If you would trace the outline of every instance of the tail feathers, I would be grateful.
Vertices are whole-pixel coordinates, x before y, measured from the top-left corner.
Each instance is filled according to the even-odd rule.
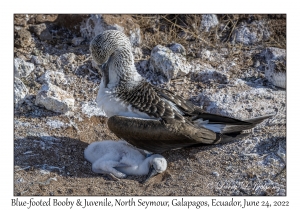
[[[210,119],[208,120],[204,120],[201,118],[198,119],[193,121],[194,125],[199,128],[203,127],[217,133],[227,134],[230,133],[240,133],[241,131],[250,129],[254,127],[266,119],[271,117],[274,115],[265,115],[267,116],[263,116],[250,119],[242,121],[238,120],[237,120],[234,122],[230,122],[226,123],[222,122],[223,123],[215,122],[211,121]]]
[[[240,120],[233,118],[221,115],[214,114],[208,113],[200,113],[200,111],[196,110],[194,114],[195,114],[193,118],[192,116],[192,121],[194,121],[199,120],[199,119],[203,121],[207,121],[208,120],[210,124],[234,124],[249,125],[249,123],[245,121]],[[196,112],[197,111],[199,112]]]
[[[264,115],[266,116],[262,116],[253,118],[246,120],[243,121],[248,122],[254,124],[255,124],[255,125],[260,123],[266,119],[275,116],[273,115]]]
[[[275,115],[264,115],[266,116],[262,116],[245,120],[243,121],[250,123],[250,125],[234,125],[230,124],[223,127],[220,133],[218,134],[217,141],[214,142],[214,144],[222,143],[226,143],[231,142],[235,140],[243,138],[249,135],[251,133],[242,133],[243,129],[244,130],[250,129],[254,127],[258,124],[262,122],[266,119],[271,117]]]
[[[249,125],[226,125],[221,131],[222,134],[227,134],[231,133],[240,132],[244,130],[252,129],[253,128],[258,124],[262,122],[266,119],[271,117],[274,115],[264,115],[266,116],[262,116],[245,120],[243,121],[250,123]]]
[[[221,134],[220,135],[220,139],[219,137],[218,141],[214,142],[214,144],[225,143],[232,142],[232,141],[240,139],[245,137],[249,135],[251,133],[232,133],[227,135]]]

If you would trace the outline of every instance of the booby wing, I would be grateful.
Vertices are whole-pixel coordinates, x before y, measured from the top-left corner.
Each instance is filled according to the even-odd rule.
[[[182,122],[193,123],[196,119],[201,119],[209,124],[221,124],[246,125],[250,125],[251,123],[228,117],[214,114],[211,114],[204,111],[190,102],[185,100],[181,97],[168,90],[156,87],[145,81],[141,81],[135,86],[131,88],[127,88],[131,86],[127,84],[121,86],[117,92],[117,97],[124,101],[126,103],[137,109],[141,112],[145,113],[152,117],[159,119],[161,119],[165,122],[170,124],[178,121]]]
[[[132,118],[121,116],[111,116],[107,122],[109,129],[119,137],[125,140],[131,144],[137,147],[151,152],[158,153],[163,152],[167,150],[180,148],[193,145],[199,143],[211,143],[218,138],[217,134],[207,129],[193,129],[189,124],[182,122],[178,121],[178,123],[167,124],[162,121],[158,120],[153,120],[138,118]]]
[[[126,84],[120,87],[117,87],[116,96],[122,100],[129,105],[137,109],[141,112],[145,113],[154,118],[162,119],[167,122],[173,119],[180,121],[186,121],[182,115],[179,110],[174,109],[170,101],[160,96],[159,93],[155,87],[145,81],[141,81],[134,87],[130,88],[130,84]]]
[[[121,91],[117,91],[119,98],[133,107],[153,117],[158,118],[153,120],[138,118],[133,118],[121,116],[113,116],[109,118],[108,125],[111,131],[115,133],[118,137],[122,138],[138,148],[157,153],[163,152],[167,150],[180,148],[198,144],[212,144],[228,142],[238,138],[244,137],[249,134],[242,134],[241,131],[255,127],[255,125],[272,116],[272,115],[265,116],[244,121],[229,117],[208,113],[177,95],[170,91],[153,86],[145,81],[143,81],[128,90],[128,85]]]
[[[202,119],[204,121],[208,121],[208,124],[231,124],[238,125],[236,124],[245,125],[250,125],[251,123],[232,118],[225,116],[214,114],[208,113],[198,107],[194,105],[190,102],[175,94],[171,91],[164,89],[162,89],[155,87],[155,89],[159,94],[162,98],[164,98],[169,101],[178,109],[182,112],[185,118],[191,120],[189,121],[194,121],[198,119]]]
[[[113,116],[108,119],[108,128],[120,138],[122,138],[131,144],[139,148],[156,153],[161,153],[168,150],[181,148],[201,144],[211,144],[226,143],[249,135],[249,133],[241,133],[242,130],[249,129],[254,127],[265,119],[271,117],[271,115],[261,117],[248,120],[251,125],[237,125],[237,127],[232,126],[234,132],[224,134],[220,133],[216,133],[204,127],[196,127],[188,123],[178,121],[170,124],[165,123],[161,120],[153,120],[138,118],[132,118],[121,116]]]

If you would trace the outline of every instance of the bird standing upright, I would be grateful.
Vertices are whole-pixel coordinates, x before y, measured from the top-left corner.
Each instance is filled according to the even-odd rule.
[[[168,90],[159,88],[152,85],[146,81],[140,76],[135,67],[129,39],[122,32],[115,30],[107,30],[95,37],[90,44],[90,49],[92,57],[97,64],[102,66],[102,77],[99,91],[96,100],[99,107],[102,107],[108,117],[108,125],[111,131],[131,144],[139,148],[156,153],[160,153],[171,149],[175,149],[198,144],[214,144],[227,142],[247,135],[241,131],[253,128],[259,123],[273,115],[269,115],[250,119],[244,121],[224,116],[208,113],[177,95]]]

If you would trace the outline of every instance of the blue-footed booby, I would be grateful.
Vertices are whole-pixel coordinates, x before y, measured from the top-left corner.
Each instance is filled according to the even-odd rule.
[[[130,42],[127,36],[121,32],[116,30],[107,30],[96,36],[90,43],[90,50],[93,60],[99,65],[102,70],[102,78],[98,94],[96,99],[98,106],[102,107],[108,117],[108,127],[120,138],[139,148],[156,153],[161,153],[165,151],[200,144],[214,144],[227,142],[246,135],[243,130],[250,129],[254,127],[265,119],[271,117],[272,115],[263,116],[242,121],[234,118],[208,113],[170,91],[152,85],[146,81],[140,76],[135,67]]]

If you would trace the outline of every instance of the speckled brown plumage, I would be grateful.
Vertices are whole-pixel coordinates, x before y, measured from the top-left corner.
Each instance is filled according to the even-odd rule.
[[[177,111],[165,100],[163,100],[167,98],[162,97],[162,93],[156,88],[150,84],[145,81],[142,81],[137,85],[133,88],[128,89],[126,84],[118,87],[116,91],[116,96],[140,111],[146,113],[150,116],[157,118],[162,119],[167,122],[169,118],[181,121],[185,121],[184,117]]]

